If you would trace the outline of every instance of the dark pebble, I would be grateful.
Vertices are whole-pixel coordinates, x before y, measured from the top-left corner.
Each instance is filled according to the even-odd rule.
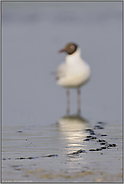
[[[95,151],[95,149],[91,149],[88,151]]]
[[[59,155],[56,154],[51,154],[53,155],[43,156],[46,157],[55,157]]]
[[[22,131],[18,131],[18,133],[22,133]]]
[[[85,141],[90,141],[90,138],[86,138],[86,139],[83,140]]]
[[[95,151],[95,149],[91,149],[88,151]]]
[[[96,137],[94,136],[85,136],[88,138],[92,139],[96,139]]]
[[[26,159],[34,159],[34,157],[29,157]]]
[[[96,142],[107,142],[104,140],[100,140],[100,139]]]
[[[92,136],[91,140],[92,139],[97,139],[97,138]]]
[[[18,159],[27,159],[23,157],[19,157],[21,158],[15,158]]]
[[[86,136],[87,138],[91,138],[93,136]]]
[[[101,142],[100,145],[105,145],[106,143],[105,142]]]
[[[116,144],[110,144],[107,146],[112,147],[116,147]]]
[[[96,151],[101,151],[103,149],[101,148],[97,148]]]
[[[99,122],[96,124],[100,124],[105,125],[105,122]]]
[[[95,148],[97,149],[91,149],[88,151],[101,151],[103,149],[99,148]]]
[[[101,136],[108,136],[106,134],[102,134]]]
[[[90,135],[95,135],[94,131],[91,129],[85,129],[85,131],[90,133]]]
[[[107,146],[102,146],[101,149],[107,149]]]
[[[3,160],[6,160],[6,158],[3,158]]]
[[[85,153],[86,151],[81,149],[76,152],[78,153]]]
[[[95,125],[94,128],[95,129],[103,129],[105,128],[99,125]]]
[[[95,149],[91,149],[88,151],[95,151]]]
[[[72,153],[66,155],[73,155],[81,153],[86,153],[86,151],[81,149],[77,151]]]

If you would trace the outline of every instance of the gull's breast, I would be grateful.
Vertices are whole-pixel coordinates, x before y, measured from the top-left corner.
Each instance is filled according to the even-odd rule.
[[[66,72],[64,76],[60,77],[57,82],[58,84],[59,85],[65,87],[78,87],[82,85],[89,79],[90,75],[90,68],[88,64],[86,63],[81,63],[80,65],[70,66],[66,68]]]

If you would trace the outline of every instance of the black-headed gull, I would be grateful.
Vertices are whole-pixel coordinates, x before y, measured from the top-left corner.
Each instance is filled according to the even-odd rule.
[[[90,68],[88,64],[81,58],[81,52],[79,47],[78,49],[78,45],[74,43],[70,43],[66,45],[65,48],[59,51],[60,53],[62,52],[66,52],[67,54],[65,61],[59,66],[56,73],[57,83],[59,85],[66,88],[67,98],[67,114],[71,113],[70,112],[70,93],[69,88],[77,88],[78,110],[78,114],[80,114],[81,110],[81,102],[80,91],[80,87],[87,82],[90,76]]]

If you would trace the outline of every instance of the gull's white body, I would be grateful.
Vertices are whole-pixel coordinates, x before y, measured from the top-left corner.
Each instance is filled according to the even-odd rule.
[[[77,49],[77,51],[70,55],[67,55],[66,58],[65,62],[60,65],[57,71],[56,76],[58,80],[57,79],[57,84],[61,86],[69,88],[72,87],[77,88],[84,84],[89,78],[90,76],[90,68],[89,66],[81,57],[80,49]]]

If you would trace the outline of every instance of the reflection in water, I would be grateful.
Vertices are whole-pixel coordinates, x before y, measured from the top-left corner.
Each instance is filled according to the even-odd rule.
[[[59,119],[57,125],[58,129],[60,133],[60,138],[61,136],[62,141],[66,143],[66,148],[69,148],[66,150],[68,153],[79,150],[80,149],[85,149],[85,143],[83,143],[83,139],[85,138],[87,134],[84,130],[88,128],[89,128],[89,122],[85,119],[82,117],[78,115],[75,115],[71,116],[66,116]]]

